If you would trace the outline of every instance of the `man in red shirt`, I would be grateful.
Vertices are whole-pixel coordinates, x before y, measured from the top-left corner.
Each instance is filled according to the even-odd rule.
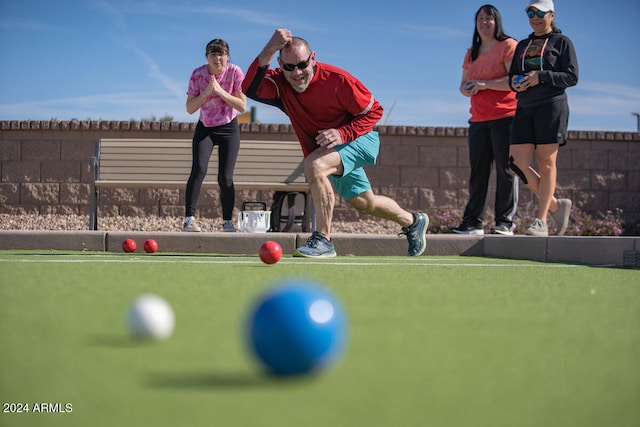
[[[249,98],[280,108],[290,119],[305,156],[305,173],[310,186],[317,218],[317,228],[305,244],[294,252],[294,256],[313,257],[335,257],[336,253],[330,235],[335,199],[332,184],[340,195],[361,213],[369,214],[396,222],[403,228],[400,234],[406,235],[409,245],[408,256],[420,256],[426,248],[426,235],[429,219],[425,213],[411,213],[403,209],[393,200],[387,197],[374,194],[363,167],[375,164],[380,144],[377,132],[372,129],[382,116],[383,108],[363,84],[347,72],[331,65],[315,61],[315,54],[304,39],[292,36],[291,31],[284,29],[277,29],[265,47],[248,69],[243,84],[243,91]],[[268,68],[277,52],[279,52],[278,63],[280,67],[275,69]]]

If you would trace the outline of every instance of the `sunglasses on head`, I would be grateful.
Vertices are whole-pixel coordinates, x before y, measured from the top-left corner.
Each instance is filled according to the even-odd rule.
[[[533,10],[529,10],[527,11],[527,15],[529,18],[533,18],[536,16],[539,18],[544,18],[544,16],[549,12],[544,12],[539,10],[536,12],[533,11]]]
[[[301,70],[302,70],[308,67],[310,60],[311,56],[311,52],[310,54],[306,61],[303,61],[296,64],[282,63],[282,68],[287,71],[290,72],[294,71],[297,68]]]

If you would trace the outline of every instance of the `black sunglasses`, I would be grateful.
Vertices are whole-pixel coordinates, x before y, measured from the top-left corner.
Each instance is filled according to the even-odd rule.
[[[282,68],[287,71],[290,72],[295,71],[296,67],[301,70],[302,70],[308,67],[312,53],[310,53],[310,54],[306,61],[298,62],[300,63],[294,64],[282,63]]]
[[[532,10],[528,10],[527,13],[527,15],[530,19],[535,17],[537,15],[538,18],[544,18],[544,17],[548,12],[549,11],[545,12],[539,10],[536,12],[535,12]]]

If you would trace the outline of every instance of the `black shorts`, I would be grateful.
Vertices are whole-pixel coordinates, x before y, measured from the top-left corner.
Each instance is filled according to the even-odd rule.
[[[548,144],[557,143],[561,146],[566,145],[569,114],[569,109],[566,97],[561,99],[531,107],[518,106],[515,115],[511,135],[511,145],[522,144]]]

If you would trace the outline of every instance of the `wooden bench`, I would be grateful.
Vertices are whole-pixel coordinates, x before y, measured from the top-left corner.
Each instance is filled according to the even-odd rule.
[[[192,141],[188,139],[100,139],[96,145],[96,154],[91,158],[90,165],[92,177],[89,223],[89,230],[97,230],[98,222],[99,190],[103,188],[152,188],[181,189],[185,188],[191,170],[192,154]],[[297,141],[278,141],[242,140],[234,173],[234,185],[237,190],[245,189],[301,192],[305,194],[306,202],[302,225],[303,231],[310,231],[313,210],[310,189],[304,173],[302,151]],[[216,148],[210,160],[203,188],[217,187],[218,157]]]

